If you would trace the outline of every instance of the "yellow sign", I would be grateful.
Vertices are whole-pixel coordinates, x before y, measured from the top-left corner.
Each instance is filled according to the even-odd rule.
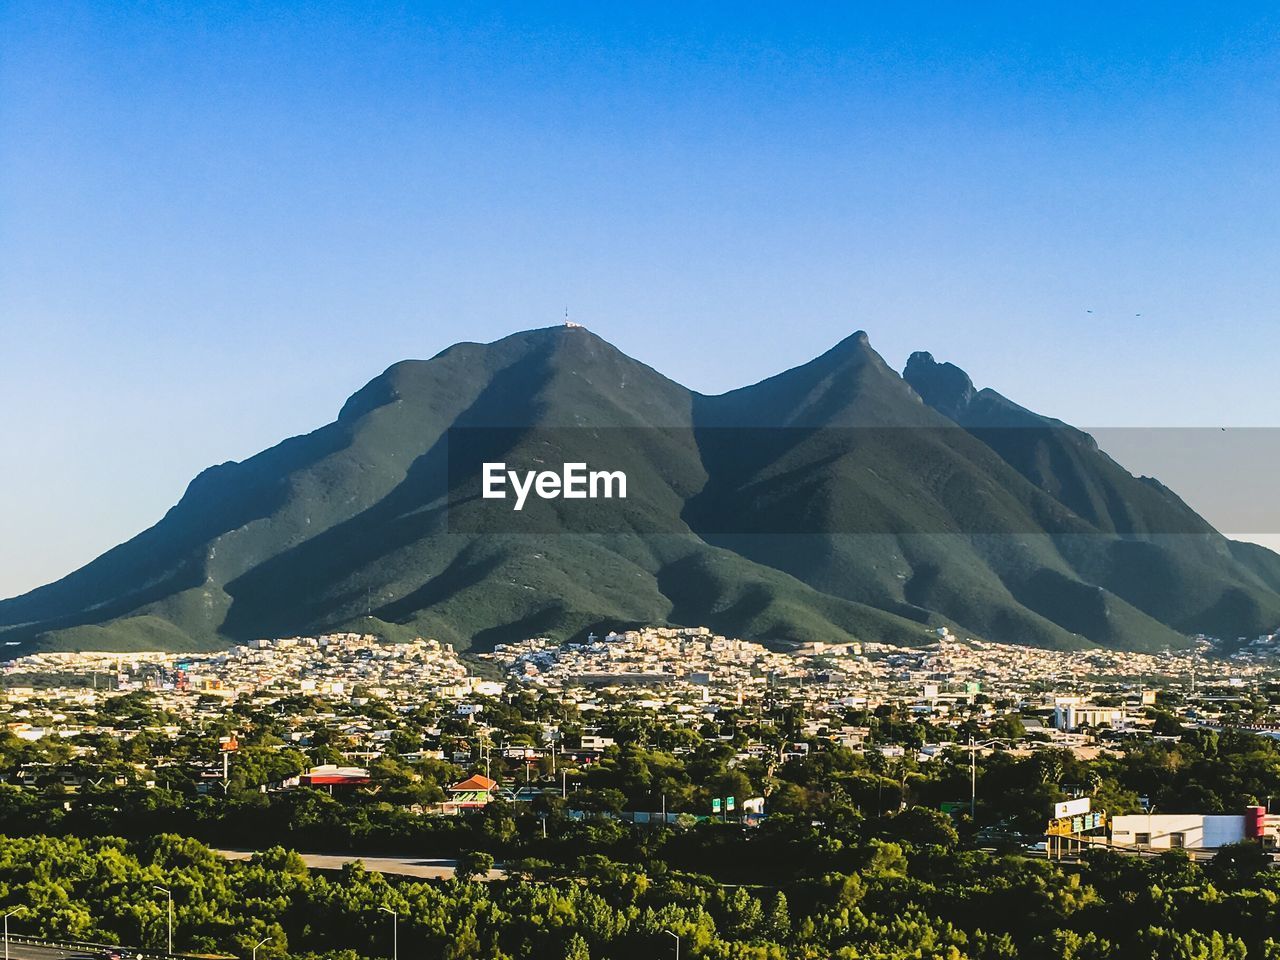
[[[1108,822],[1105,813],[1097,812],[1082,815],[1052,819],[1047,826],[1046,835],[1068,837],[1106,827]]]

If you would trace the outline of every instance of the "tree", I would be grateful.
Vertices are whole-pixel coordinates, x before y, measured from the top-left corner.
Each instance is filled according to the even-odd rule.
[[[915,846],[939,845],[953,847],[959,844],[959,835],[950,817],[938,811],[922,807],[911,807],[887,820],[886,835],[893,839],[905,841]]]
[[[766,924],[769,935],[776,940],[784,941],[789,937],[791,930],[791,922],[787,899],[783,891],[776,891],[771,898],[767,912]]]
[[[495,863],[494,857],[486,852],[477,850],[464,852],[458,858],[454,875],[460,880],[470,882],[485,878],[493,868]]]
[[[591,960],[587,942],[580,934],[574,933],[567,944],[564,956],[564,960]]]
[[[1268,870],[1271,864],[1271,857],[1257,842],[1246,841],[1221,847],[1214,856],[1212,863],[1213,871],[1226,881],[1241,885],[1247,884],[1264,871]]]

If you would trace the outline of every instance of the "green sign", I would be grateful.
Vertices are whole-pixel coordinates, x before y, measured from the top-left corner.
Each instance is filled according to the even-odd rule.
[[[735,808],[735,798],[731,796],[726,798],[725,803],[727,812],[733,812]]]
[[[720,813],[721,809],[721,800],[718,798],[714,798],[712,801],[712,813]]]

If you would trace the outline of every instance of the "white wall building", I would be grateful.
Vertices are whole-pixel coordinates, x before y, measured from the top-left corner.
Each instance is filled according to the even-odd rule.
[[[1058,730],[1073,731],[1083,726],[1097,727],[1102,725],[1119,726],[1124,719],[1124,711],[1118,708],[1088,704],[1078,697],[1065,697],[1054,700],[1054,725]]]
[[[1212,849],[1250,839],[1249,816],[1244,815],[1162,814],[1139,814],[1113,817],[1111,827],[1112,846],[1158,850],[1181,849]],[[1275,846],[1280,825],[1280,816],[1264,818],[1261,838],[1265,846]]]

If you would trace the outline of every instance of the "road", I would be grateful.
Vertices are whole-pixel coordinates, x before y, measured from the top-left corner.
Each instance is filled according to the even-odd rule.
[[[456,868],[456,860],[442,859],[361,856],[350,854],[316,854],[300,853],[301,858],[309,868],[328,870],[338,870],[347,864],[359,861],[371,872],[424,879],[447,879],[454,875]],[[228,860],[248,860],[258,851],[224,850],[215,851]],[[505,871],[494,868],[484,879],[492,880],[505,878]]]
[[[33,943],[21,943],[11,937],[8,947],[8,957],[12,960],[75,960],[75,958],[96,959],[102,956],[102,950],[86,946],[78,947],[62,947]],[[122,952],[122,956],[129,957],[128,948],[119,948]]]

